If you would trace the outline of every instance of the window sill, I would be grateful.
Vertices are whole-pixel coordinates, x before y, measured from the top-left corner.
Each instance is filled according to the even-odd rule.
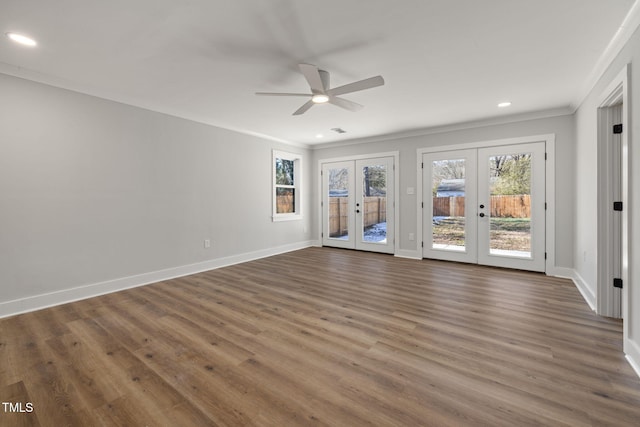
[[[272,216],[272,222],[291,221],[296,220],[300,220],[303,218],[301,214],[291,214],[289,215],[276,215]]]

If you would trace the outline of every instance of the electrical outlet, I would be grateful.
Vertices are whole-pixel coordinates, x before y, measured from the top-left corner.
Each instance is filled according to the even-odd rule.
[[[211,243],[210,239],[205,239],[204,242],[204,248],[210,248],[211,244]]]

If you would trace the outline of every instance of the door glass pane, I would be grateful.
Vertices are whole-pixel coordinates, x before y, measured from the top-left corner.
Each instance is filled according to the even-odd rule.
[[[465,159],[453,159],[432,161],[432,190],[433,200],[432,223],[432,248],[437,249],[459,251],[465,251]]]
[[[387,244],[387,222],[386,217],[387,209],[386,205],[387,199],[387,190],[386,186],[387,176],[387,165],[367,165],[362,168],[363,191],[362,200],[362,206],[359,207],[362,212],[363,242]]]
[[[349,219],[349,192],[348,188],[349,178],[349,172],[347,168],[332,168],[328,170],[328,198],[329,202],[327,208],[329,210],[328,214],[329,222],[329,237],[348,241],[349,235],[348,223]]]
[[[489,160],[490,203],[487,207],[490,224],[490,254],[495,255],[531,258],[531,169],[532,153],[517,153],[491,156]]]

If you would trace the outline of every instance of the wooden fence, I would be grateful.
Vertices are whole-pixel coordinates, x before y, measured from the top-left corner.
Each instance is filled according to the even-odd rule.
[[[329,197],[329,233],[330,237],[339,237],[348,234],[348,226],[349,212],[348,197]],[[364,228],[371,225],[381,223],[386,221],[386,197],[364,197],[363,204],[365,205],[360,209],[363,214]]]
[[[276,195],[276,213],[291,213],[295,212],[294,199],[294,194],[287,194],[285,195]]]
[[[433,197],[433,216],[454,217],[460,216],[464,216],[465,208],[465,197]]]
[[[531,214],[530,205],[530,195],[493,195],[490,201],[490,216],[504,218],[530,218]],[[464,216],[465,202],[465,197],[433,197],[433,216],[442,216],[447,217]]]

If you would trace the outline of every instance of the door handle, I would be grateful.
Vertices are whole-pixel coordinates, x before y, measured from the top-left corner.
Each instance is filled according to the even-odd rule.
[[[360,213],[360,210],[358,209],[356,209],[356,213]]]
[[[484,213],[480,213],[479,215],[481,218],[485,217],[485,214]]]

